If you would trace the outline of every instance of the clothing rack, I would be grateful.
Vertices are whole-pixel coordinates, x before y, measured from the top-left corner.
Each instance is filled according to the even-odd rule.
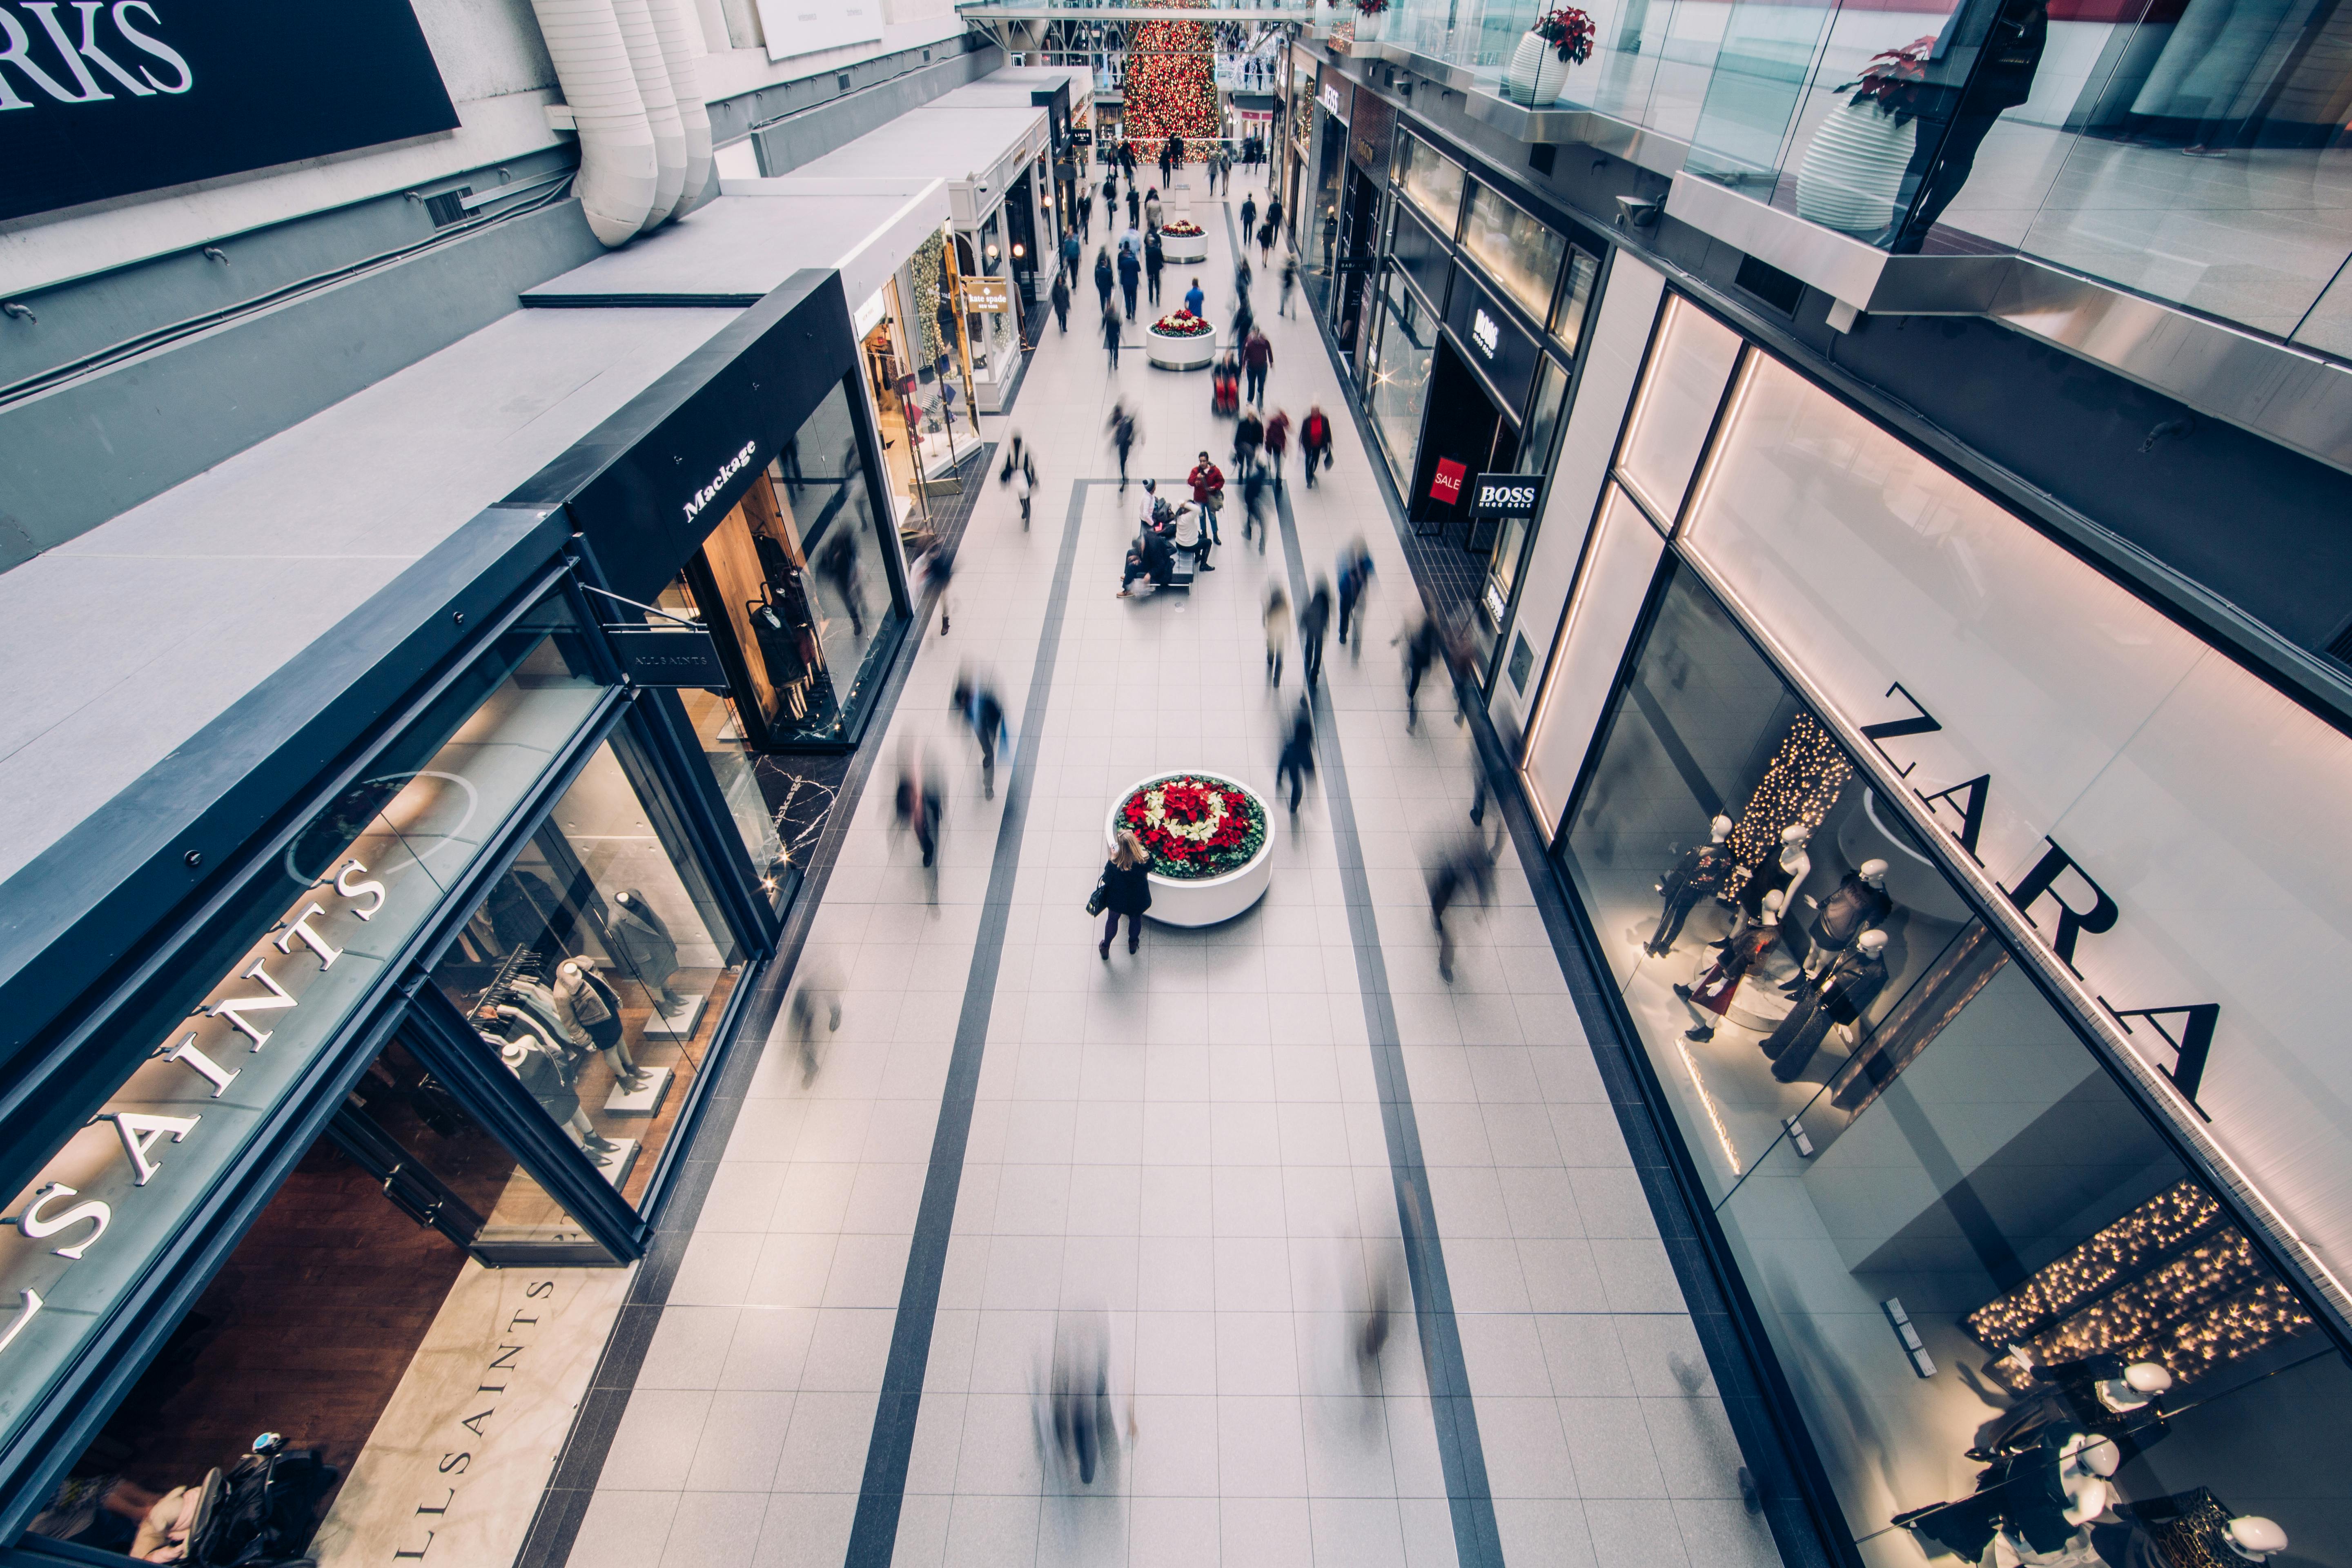
[[[509,955],[492,979],[477,998],[474,1008],[478,1011],[493,1007],[512,998],[517,982],[526,979],[541,979],[541,958],[534,948],[525,944]]]

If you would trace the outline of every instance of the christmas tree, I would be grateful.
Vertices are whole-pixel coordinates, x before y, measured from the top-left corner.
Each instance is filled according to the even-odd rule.
[[[1206,25],[1185,22],[1152,21],[1136,25],[1130,37],[1123,110],[1124,135],[1136,143],[1139,158],[1155,161],[1164,140],[1173,133],[1189,143],[1218,136],[1219,112],[1213,67],[1213,34]]]

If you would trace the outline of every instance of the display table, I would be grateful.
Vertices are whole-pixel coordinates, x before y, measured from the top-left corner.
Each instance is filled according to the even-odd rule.
[[[1265,894],[1270,885],[1273,850],[1276,831],[1272,808],[1261,795],[1230,777],[1201,771],[1198,775],[1246,795],[1260,811],[1265,827],[1264,839],[1245,864],[1233,870],[1209,878],[1171,878],[1151,871],[1148,878],[1152,901],[1147,918],[1166,925],[1192,928],[1213,925],[1243,914]],[[1106,817],[1106,845],[1111,853],[1117,852],[1117,836],[1126,804],[1139,789],[1176,775],[1165,771],[1152,774],[1118,793]]]
[[[1163,261],[1169,266],[1204,264],[1208,256],[1208,235],[1204,229],[1198,233],[1184,234],[1163,226],[1160,232]]]
[[[1207,367],[1213,360],[1218,350],[1214,330],[1190,334],[1165,333],[1155,323],[1145,329],[1145,349],[1149,363],[1161,368],[1183,371]]]

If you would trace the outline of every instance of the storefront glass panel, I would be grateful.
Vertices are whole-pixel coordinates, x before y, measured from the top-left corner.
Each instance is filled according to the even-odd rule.
[[[163,986],[112,1024],[121,1038],[152,1040],[152,1050],[94,1121],[65,1144],[5,1212],[58,1223],[0,1230],[0,1300],[15,1310],[0,1321],[0,1430],[15,1426],[215,1184],[249,1157],[254,1137],[377,988],[386,971],[598,707],[607,689],[592,678],[568,603],[552,595],[505,634],[337,800],[312,820],[209,928],[224,933],[208,951],[184,951],[178,963],[192,983]]]
[[[1599,258],[1579,247],[1570,247],[1568,279],[1556,307],[1551,328],[1556,342],[1572,357],[1580,353],[1586,317],[1598,278]]]
[[[1434,320],[1410,288],[1391,277],[1385,291],[1381,334],[1368,379],[1367,404],[1392,472],[1400,487],[1409,483],[1431,370],[1436,331]]]
[[[1411,133],[1399,132],[1397,187],[1428,217],[1438,233],[1451,239],[1457,227],[1465,177],[1462,166],[1440,154]]]
[[[1564,237],[1483,184],[1474,189],[1462,242],[1468,253],[1538,322],[1549,319],[1554,290],[1568,246]]]
[[[2352,1561],[2352,1485],[2334,1458],[2352,1430],[2352,1371],[2304,1303],[1937,863],[1899,814],[1687,566],[1675,568],[1601,736],[1561,847],[1565,864],[1868,1564],[2226,1563],[2225,1521],[2257,1515],[2284,1531],[2295,1562]]]
[[[709,1049],[741,967],[741,954],[643,754],[623,730],[601,744],[475,912],[435,973],[436,981],[548,1116],[629,1202],[639,1202]]]
[[[1628,422],[1618,468],[1622,482],[1643,500],[1660,527],[1671,530],[1708,436],[1727,381],[1742,347],[1738,335],[1679,298],[1670,298]]]

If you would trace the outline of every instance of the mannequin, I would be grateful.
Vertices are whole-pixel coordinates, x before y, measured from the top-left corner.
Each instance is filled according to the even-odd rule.
[[[510,1025],[510,1032],[503,1037],[485,1030],[482,1037],[499,1050],[501,1059],[544,1110],[598,1165],[609,1163],[611,1153],[620,1146],[598,1134],[582,1109],[572,1083],[577,1074],[564,1047],[520,1009],[502,1004],[496,1014]]]
[[[1784,915],[1794,905],[1811,867],[1808,847],[1813,829],[1810,825],[1799,821],[1785,827],[1780,836],[1781,847],[1772,861],[1750,879],[1743,893],[1750,910],[1759,910],[1761,894],[1770,889],[1782,892]]]
[[[2035,1445],[2053,1425],[2079,1427],[2107,1441],[2125,1462],[2168,1435],[2168,1426],[2157,1397],[2171,1389],[2174,1378],[2167,1368],[2151,1361],[2125,1364],[2118,1356],[2102,1354],[2034,1368],[2035,1382],[2018,1405],[1996,1422],[1969,1457],[1985,1462]],[[2021,1348],[2011,1348],[2011,1359],[2024,1366],[2032,1364]]]
[[[1766,1055],[1773,1059],[1773,1077],[1781,1082],[1790,1082],[1801,1076],[1833,1025],[1850,1043],[1853,1028],[1886,984],[1887,973],[1881,956],[1889,940],[1884,931],[1864,931],[1818,977],[1805,981],[1793,1008],[1761,1045]]]
[[[603,1053],[616,1079],[629,1091],[643,1086],[644,1075],[630,1058],[624,1041],[617,998],[593,973],[592,962],[583,957],[567,958],[559,967],[552,994],[559,1017],[578,1030],[584,1042]]]
[[[2047,1556],[2069,1551],[2086,1514],[2071,1518],[2083,1500],[2089,1500],[2089,1476],[2067,1474],[2079,1469],[2080,1447],[2071,1453],[2065,1449],[2066,1436],[2080,1443],[2080,1435],[2052,1432],[2043,1442],[2014,1455],[2005,1455],[1979,1473],[1971,1496],[1897,1514],[1892,1521],[1973,1563],[1986,1561],[1997,1535],[2009,1545],[2011,1560],[2025,1561],[2018,1548]],[[2096,1501],[2104,1510],[2109,1497],[2102,1479]]]
[[[1816,975],[1853,942],[1859,931],[1883,923],[1893,910],[1893,901],[1883,887],[1888,866],[1884,859],[1871,859],[1847,874],[1822,902],[1813,928],[1814,951],[1807,959],[1807,975]]]
[[[2006,1523],[1996,1538],[1987,1560],[2001,1568],[2104,1568],[2103,1561],[2094,1546],[2089,1523],[2107,1513],[2115,1496],[2110,1481],[2120,1462],[2112,1443],[2078,1433],[2063,1440],[2059,1450],[2058,1484],[2063,1499],[2058,1521],[2072,1531],[2054,1545],[2048,1544],[2054,1528],[2037,1513]]]
[[[1676,995],[1694,1007],[1721,1017],[1740,981],[1782,939],[1780,921],[1785,894],[1777,889],[1763,894],[1760,914],[1753,924],[1748,923],[1743,910],[1740,926],[1720,944],[1722,951],[1712,965],[1699,977],[1696,986],[1674,985]],[[1703,1016],[1685,1037],[1696,1042],[1713,1038],[1714,1023]]]
[[[1654,889],[1664,899],[1656,931],[1643,948],[1651,956],[1662,956],[1672,949],[1690,911],[1701,899],[1722,889],[1735,866],[1734,856],[1725,844],[1734,826],[1729,818],[1719,814],[1711,820],[1711,842],[1689,849],[1661,878]]]
[[[673,990],[672,981],[678,967],[677,943],[641,890],[630,889],[617,892],[604,923],[605,933],[617,957],[654,998],[656,1005],[665,1016],[674,1016],[685,1008],[687,1002]]]

